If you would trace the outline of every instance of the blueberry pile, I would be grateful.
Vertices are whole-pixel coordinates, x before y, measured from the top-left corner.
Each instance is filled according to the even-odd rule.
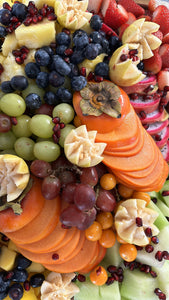
[[[41,286],[45,278],[43,274],[39,273],[32,275],[28,281],[28,272],[25,270],[31,265],[31,261],[20,254],[18,254],[18,255],[15,262],[15,267],[13,270],[6,272],[8,271],[1,271],[0,274],[0,300],[3,300],[8,294],[11,300],[19,300],[23,297],[24,289],[29,291],[30,287],[34,287],[33,288],[39,287]]]

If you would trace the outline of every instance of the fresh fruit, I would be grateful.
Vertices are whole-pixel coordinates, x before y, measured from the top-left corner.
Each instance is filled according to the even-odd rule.
[[[92,272],[90,274],[90,280],[91,280],[93,284],[100,286],[104,284],[105,284],[106,280],[107,282],[108,276],[106,270],[101,266],[96,267],[93,271],[92,269]]]
[[[138,17],[145,14],[145,10],[133,0],[129,0],[127,1],[123,0],[119,0],[118,3],[119,4],[123,6],[126,10],[128,12],[133,14],[137,17]]]
[[[89,12],[95,12],[93,13],[97,14],[101,11],[100,10],[102,2],[102,0],[97,1],[93,0],[89,0],[88,7],[87,8]]]
[[[167,35],[165,34],[169,33],[169,8],[167,8],[167,7],[163,5],[158,5],[160,6],[157,6],[152,15],[152,20],[155,24],[156,23],[160,25],[160,30],[162,31],[163,35]]]
[[[169,44],[164,44],[160,47],[159,52],[160,57],[161,56],[162,62],[162,66],[163,70],[165,68],[169,68],[169,58],[168,60],[169,52]]]
[[[149,58],[144,60],[144,65],[145,71],[148,71],[154,73],[152,74],[156,74],[161,71],[162,65],[162,58],[160,54],[159,53],[159,49],[152,51],[153,52],[153,56]]]

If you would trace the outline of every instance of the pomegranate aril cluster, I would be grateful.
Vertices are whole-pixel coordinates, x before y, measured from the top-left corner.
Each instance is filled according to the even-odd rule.
[[[118,281],[120,284],[123,280],[123,268],[114,266],[115,265],[111,265],[107,267],[107,271],[111,274],[110,275],[107,280],[106,285],[110,285],[113,284],[114,281]]]

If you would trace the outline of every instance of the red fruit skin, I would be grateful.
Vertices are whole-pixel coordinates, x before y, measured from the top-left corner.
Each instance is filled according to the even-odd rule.
[[[160,39],[162,42],[163,38],[163,34],[159,29],[158,31],[153,33],[153,35],[154,35]]]
[[[164,128],[168,126],[168,120],[164,121],[161,121],[160,123],[160,121],[152,123],[152,124],[148,124],[150,125],[148,129],[147,128],[147,132],[151,135],[154,135],[160,133]],[[155,125],[157,126],[153,128],[153,124],[157,124]]]
[[[130,24],[124,23],[126,24],[122,24],[119,28],[118,30],[119,36],[120,41],[122,38],[122,36],[124,32],[129,25]]]
[[[156,142],[156,143],[159,148],[163,148],[166,143],[167,143],[169,136],[169,126],[168,126],[164,128],[163,131],[164,132],[162,136],[162,139],[161,140]]]
[[[169,162],[169,139],[166,144],[165,144],[161,150],[163,157],[166,161],[167,162]]]
[[[135,15],[133,13],[129,12],[128,13],[128,19],[126,23],[126,24],[130,24],[129,25],[133,23],[136,19]]]
[[[123,6],[126,10],[127,12],[131,12],[132,13],[137,17],[139,17],[141,15],[145,14],[145,10],[133,0],[119,0],[118,3],[119,4]]]
[[[128,14],[124,7],[123,6],[115,4],[114,1],[110,1],[107,9],[104,17],[104,23],[111,27],[113,30],[117,29],[123,24],[127,22],[128,18]]]
[[[164,68],[166,69],[163,69],[159,72],[157,76],[158,86],[160,90],[163,90],[165,86],[169,86],[169,68]],[[166,97],[169,102],[169,93],[168,91]]]
[[[161,5],[157,7],[153,13],[152,18],[152,22],[154,22],[160,25],[160,30],[162,31],[163,35],[167,35],[165,34],[169,33],[169,10],[166,6],[162,5]]]
[[[169,68],[169,44],[163,44],[161,47],[160,45],[159,54],[161,56],[162,64],[162,68]]]
[[[153,73],[154,74],[156,74],[161,70],[162,66],[162,60],[158,49],[152,51],[154,54],[154,56],[153,56],[148,59],[143,60],[144,64],[144,69],[145,71],[149,71]]]
[[[102,0],[96,0],[98,1],[94,0],[89,0],[88,6],[87,10],[90,12],[95,12],[93,13],[98,14],[100,10],[102,2]]]
[[[121,87],[127,94],[138,93],[144,93],[144,89],[145,90],[151,85],[155,86],[156,82],[157,82],[156,77],[155,75],[150,76],[152,77],[147,77],[143,80],[131,86],[125,87]]]
[[[168,1],[158,0],[149,0],[148,7],[149,11],[154,12],[157,7],[157,6],[162,5],[163,5],[169,8],[169,4]]]
[[[169,44],[169,33],[167,33],[164,37],[163,35],[162,43],[165,44]]]
[[[101,28],[101,32],[102,31],[106,33],[106,35],[113,36],[118,36],[116,32],[114,30],[104,23],[103,23]]]

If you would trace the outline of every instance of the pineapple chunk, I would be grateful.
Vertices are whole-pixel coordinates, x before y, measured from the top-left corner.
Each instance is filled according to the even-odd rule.
[[[12,270],[14,266],[15,260],[17,253],[14,251],[7,248],[9,247],[3,246],[1,247],[0,262],[0,268],[1,268],[6,271],[8,271]]]
[[[0,62],[2,65],[6,57],[4,57],[1,53],[0,56]]]
[[[11,80],[11,78],[15,75],[25,75],[24,68],[24,66],[22,65],[17,64],[15,61],[15,59],[11,52],[8,55],[8,56],[3,62],[4,71],[2,72],[1,77],[1,82],[9,80]]]
[[[35,24],[33,24],[27,27],[23,24],[20,26],[15,30],[16,38],[20,47],[24,45],[25,46],[30,49],[35,49],[48,45],[52,42],[55,41],[55,33],[56,35],[55,26],[55,22],[53,21],[43,20],[45,21]]]
[[[16,252],[18,252],[18,250],[16,246],[13,242],[13,241],[10,240],[8,244],[8,249],[12,250]]]
[[[2,46],[2,53],[4,56],[8,56],[8,53],[11,52],[13,51],[11,50],[17,49],[18,45],[18,42],[16,38],[15,33],[11,33],[13,34],[8,34],[5,39]]]
[[[35,273],[33,272],[37,273],[41,273],[44,272],[45,269],[43,265],[39,263],[33,262],[31,264],[27,269],[28,273]]]

